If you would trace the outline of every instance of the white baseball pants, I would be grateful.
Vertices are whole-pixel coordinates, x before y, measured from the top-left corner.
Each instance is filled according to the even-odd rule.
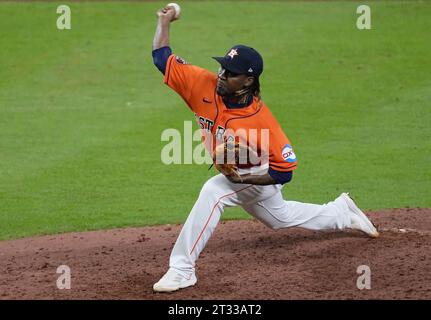
[[[350,219],[347,214],[347,207],[345,201],[337,199],[324,205],[311,204],[284,200],[281,193],[282,185],[271,185],[265,186],[231,183],[224,175],[220,174],[209,179],[204,185],[195,204],[192,209],[181,231],[170,256],[170,267],[186,277],[190,277],[195,271],[195,262],[216,228],[225,207],[240,206],[257,219],[272,229],[286,228],[295,226],[312,230],[339,229],[350,227]]]

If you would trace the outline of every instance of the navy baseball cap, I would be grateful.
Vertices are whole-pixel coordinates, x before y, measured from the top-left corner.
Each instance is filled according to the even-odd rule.
[[[217,61],[218,61],[223,68],[237,74],[245,74],[254,76],[258,78],[263,71],[263,60],[261,55],[254,49],[250,47],[242,45],[235,45],[228,51],[224,57],[212,57]]]

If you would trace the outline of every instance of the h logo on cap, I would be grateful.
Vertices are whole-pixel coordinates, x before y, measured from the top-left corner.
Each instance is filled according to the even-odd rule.
[[[227,55],[231,57],[232,60],[234,57],[234,56],[239,55],[236,49],[231,49],[229,53]]]

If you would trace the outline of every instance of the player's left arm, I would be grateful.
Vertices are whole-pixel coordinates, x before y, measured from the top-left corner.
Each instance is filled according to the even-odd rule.
[[[231,182],[236,183],[250,184],[259,185],[268,185],[277,184],[277,182],[270,176],[268,172],[262,175],[256,175],[246,174],[239,176],[230,175],[232,176],[226,176]]]
[[[297,164],[296,156],[288,139],[277,123],[275,123],[270,133],[269,156],[269,166],[268,171],[261,175],[249,174],[238,176],[232,176],[227,178],[234,183],[243,183],[261,185],[284,184],[290,182],[293,176],[293,172],[296,168]]]
[[[247,174],[239,176],[226,176],[232,183],[237,183],[261,185],[284,184],[290,182],[293,176],[292,171],[284,172],[277,171],[270,168],[266,173],[261,175]]]

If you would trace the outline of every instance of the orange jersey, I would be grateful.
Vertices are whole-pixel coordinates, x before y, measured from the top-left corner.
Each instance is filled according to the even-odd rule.
[[[188,64],[178,56],[171,54],[168,60],[165,73],[164,82],[181,96],[190,108],[194,112],[202,134],[203,142],[211,156],[217,143],[225,141],[232,132],[239,132],[242,139],[246,139],[248,144],[253,145],[259,152],[266,148],[268,155],[268,163],[271,168],[277,171],[291,171],[297,168],[297,159],[289,140],[272,114],[263,102],[255,97],[251,104],[243,108],[230,109],[226,107],[221,96],[216,93],[217,75],[197,66]]]

